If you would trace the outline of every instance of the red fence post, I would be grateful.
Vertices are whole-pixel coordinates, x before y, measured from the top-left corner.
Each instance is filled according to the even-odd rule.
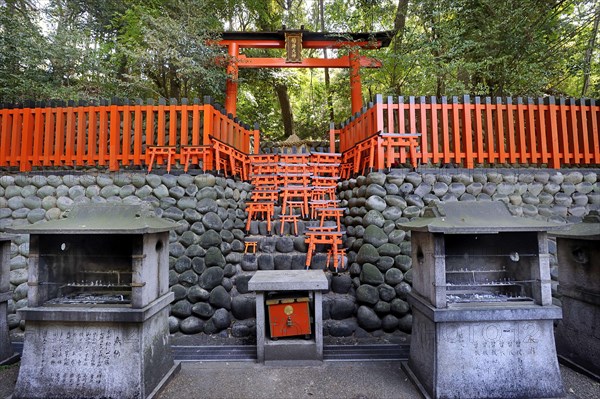
[[[435,96],[430,97],[431,111],[431,131],[431,148],[432,162],[435,164],[439,163],[441,158],[441,154],[439,150],[439,138],[438,111],[438,106],[437,101]],[[422,160],[423,164],[427,161]],[[425,132],[422,133],[425,134]]]
[[[32,159],[32,166],[40,166],[41,164],[42,153],[43,145],[44,123],[44,119],[43,112],[41,108],[37,108],[34,110],[35,114],[34,131]]]
[[[453,133],[452,138],[452,145],[454,149],[454,159],[455,163],[461,165],[462,163],[461,142],[460,131],[459,106],[458,101],[458,96],[452,96],[452,129]]]
[[[571,134],[570,136],[572,141],[572,145],[574,154],[574,161],[576,164],[581,162],[582,156],[579,147],[579,135],[578,126],[577,109],[575,99],[571,98],[569,101],[569,111],[570,111],[569,115],[571,130]]]
[[[469,169],[473,169],[474,165],[473,141],[473,137],[471,115],[471,103],[469,95],[463,95],[463,136],[466,159],[466,167]]]
[[[581,135],[583,140],[584,158],[584,162],[587,164],[591,163],[592,157],[592,151],[590,145],[590,141],[588,133],[587,114],[587,107],[585,103],[585,99],[580,99],[580,110],[581,124],[580,122],[581,130]]]
[[[420,130],[411,132],[409,133],[422,133],[420,138],[421,142],[420,144],[421,150],[422,163],[428,163],[431,158],[431,154],[429,150],[428,142],[427,115],[427,104],[425,96],[420,96]],[[404,154],[406,152],[405,148],[400,148]]]
[[[600,164],[600,135],[599,131],[600,125],[600,111],[596,105],[595,99],[590,99],[590,112],[591,128],[593,144],[593,151],[595,163]]]
[[[120,116],[117,104],[111,104],[110,109],[110,130],[109,137],[110,135],[109,158],[109,170],[114,171],[119,171],[119,163],[118,158],[120,153],[121,147],[120,122]]]
[[[31,170],[31,166],[29,161],[29,157],[31,149],[31,145],[33,142],[33,124],[31,112],[31,108],[23,108],[23,121],[21,137],[20,160],[20,171],[27,171]]]
[[[485,160],[484,145],[484,141],[482,119],[483,118],[482,111],[481,99],[478,95],[475,99],[475,103],[474,107],[475,113],[475,140],[476,144],[477,156],[478,163],[482,164]]]
[[[513,116],[514,108],[512,102],[512,98],[508,97],[506,100],[506,107],[507,119],[508,133],[507,131],[508,138],[509,158],[509,162],[514,165],[517,161],[516,141],[515,137],[514,114]]]
[[[564,154],[561,154],[559,143],[558,133],[557,118],[557,108],[555,103],[555,99],[552,95],[548,99],[549,129],[549,137],[550,147],[552,167],[559,170],[561,163],[561,159],[564,159]]]

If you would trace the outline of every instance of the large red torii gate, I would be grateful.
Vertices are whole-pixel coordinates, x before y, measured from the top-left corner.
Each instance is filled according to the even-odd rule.
[[[375,59],[362,56],[358,53],[359,49],[377,49],[383,47],[387,47],[390,43],[393,34],[389,31],[370,33],[330,33],[312,32],[304,30],[288,30],[284,30],[273,32],[225,32],[221,34],[221,39],[217,43],[228,48],[229,60],[227,64],[227,71],[228,77],[226,85],[225,110],[229,114],[236,115],[238,85],[237,81],[239,68],[350,68],[351,103],[352,113],[359,112],[362,106],[360,67],[375,68],[381,67],[381,62]],[[277,58],[247,57],[239,52],[243,48],[277,48],[286,49],[286,58]],[[302,48],[313,49],[335,49],[348,48],[350,54],[336,58],[302,58]]]

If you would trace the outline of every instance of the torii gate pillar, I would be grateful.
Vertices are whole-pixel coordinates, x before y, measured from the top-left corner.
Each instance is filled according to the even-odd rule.
[[[353,115],[360,111],[363,105],[362,100],[362,93],[360,71],[360,56],[357,50],[350,53],[350,75],[351,97],[351,109]]]
[[[239,47],[237,42],[228,43],[228,54],[230,58],[227,65],[227,76],[226,87],[225,108],[226,112],[234,117],[236,116],[238,86],[238,65]]]

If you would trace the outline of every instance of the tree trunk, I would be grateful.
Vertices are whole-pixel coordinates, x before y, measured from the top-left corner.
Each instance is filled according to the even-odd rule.
[[[287,85],[283,84],[275,84],[275,89],[280,105],[281,110],[284,129],[285,137],[291,136],[294,132],[294,126],[293,115],[288,93]]]
[[[591,68],[591,60],[593,55],[593,51],[596,47],[596,38],[598,34],[599,27],[600,21],[600,2],[596,7],[594,23],[591,36],[586,51],[583,68],[584,74],[583,78],[582,97],[586,96],[589,87]]]

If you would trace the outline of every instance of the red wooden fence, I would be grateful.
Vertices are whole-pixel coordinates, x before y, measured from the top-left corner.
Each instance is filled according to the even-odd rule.
[[[438,104],[436,97],[409,97],[407,103],[403,97],[397,98],[397,102],[390,96],[385,103],[380,95],[374,104],[341,125],[338,129],[332,128],[330,136],[339,139],[339,152],[347,151],[356,143],[380,132],[393,133],[419,133],[420,159],[422,163],[453,163],[472,169],[475,165],[508,164],[545,165],[552,168],[559,168],[563,166],[600,164],[600,107],[595,100],[556,99],[552,97],[540,99],[485,98],[475,97],[473,102],[469,96],[451,98],[450,103],[444,96]]]
[[[209,144],[210,135],[246,153],[251,153],[251,143],[255,149],[259,149],[259,134],[257,126],[253,129],[223,114],[220,109],[209,103],[202,104],[120,105],[0,109],[0,167],[17,166],[23,171],[28,171],[33,167],[82,166],[108,166],[110,170],[132,165],[146,165],[150,158],[145,149],[150,146],[177,146]],[[183,155],[178,152],[176,160],[182,163]]]

